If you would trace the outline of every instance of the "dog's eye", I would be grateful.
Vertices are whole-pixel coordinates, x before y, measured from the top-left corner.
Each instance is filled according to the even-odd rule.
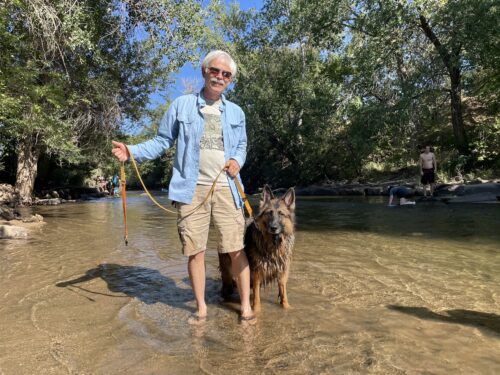
[[[279,215],[282,216],[287,217],[288,216],[285,212],[281,211],[279,211]]]

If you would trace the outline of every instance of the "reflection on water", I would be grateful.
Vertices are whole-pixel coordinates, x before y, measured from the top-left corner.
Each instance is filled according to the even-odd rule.
[[[277,303],[277,286],[268,287],[263,293],[263,310],[255,327],[238,324],[236,303],[221,303],[219,296],[220,283],[214,237],[210,237],[207,258],[207,301],[209,305],[209,319],[202,326],[190,326],[186,321],[195,308],[186,270],[186,260],[180,253],[175,217],[167,216],[139,194],[129,194],[129,247],[123,244],[121,202],[116,199],[38,208],[48,224],[24,241],[0,241],[0,374],[65,374],[69,373],[126,374],[277,374],[495,374],[500,373],[500,210],[498,205],[445,205],[439,202],[418,204],[414,207],[387,208],[382,198],[299,198],[297,206],[297,239],[289,284],[290,311],[283,311]],[[165,195],[158,200],[167,204]]]

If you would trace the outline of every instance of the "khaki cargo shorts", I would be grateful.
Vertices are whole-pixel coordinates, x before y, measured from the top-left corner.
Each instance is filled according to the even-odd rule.
[[[244,247],[243,242],[245,223],[243,212],[235,206],[234,200],[229,186],[216,186],[215,190],[209,196],[204,204],[198,207],[210,192],[211,186],[207,185],[197,185],[195,191],[191,204],[176,203],[177,211],[177,222],[180,240],[182,244],[182,251],[184,255],[191,256],[200,252],[206,250],[210,224],[212,223],[217,233],[217,249],[219,253],[228,253],[240,250]]]

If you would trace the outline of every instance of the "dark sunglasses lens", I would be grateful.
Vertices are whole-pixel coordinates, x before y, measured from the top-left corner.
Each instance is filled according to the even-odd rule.
[[[220,70],[218,68],[210,67],[209,69],[210,73],[215,75],[219,74]]]
[[[221,71],[219,68],[211,67],[209,69],[210,73],[214,75],[218,75]],[[232,73],[227,71],[222,70],[222,74],[223,78],[230,79],[232,75]]]

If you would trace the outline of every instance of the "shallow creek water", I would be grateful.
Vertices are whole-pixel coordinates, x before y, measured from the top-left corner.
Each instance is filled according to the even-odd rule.
[[[383,198],[299,198],[297,204],[297,237],[288,289],[291,309],[284,312],[277,303],[277,288],[274,284],[263,291],[263,309],[255,326],[238,324],[237,304],[220,302],[215,238],[210,236],[207,258],[207,299],[209,306],[209,321],[199,326],[190,326],[186,320],[195,309],[184,258],[180,253],[175,218],[154,207],[146,197],[131,193],[128,201],[129,247],[123,244],[121,202],[115,199],[37,208],[47,223],[24,241],[0,241],[0,374],[500,374],[500,205],[446,205],[439,203],[420,203],[415,207],[388,208]],[[167,203],[166,196],[159,196],[160,201]]]

